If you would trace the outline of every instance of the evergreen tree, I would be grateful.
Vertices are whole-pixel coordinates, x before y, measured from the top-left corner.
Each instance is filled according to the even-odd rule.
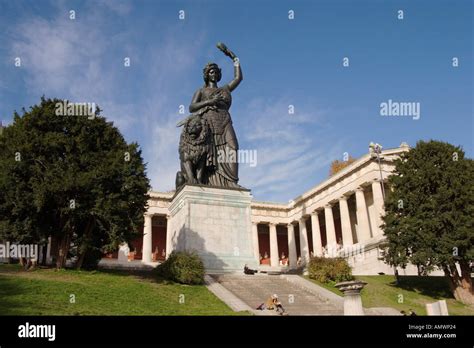
[[[394,173],[389,179],[389,185],[392,190],[385,203],[386,212],[382,227],[387,238],[383,253],[384,259],[389,265],[404,267],[409,263],[417,265],[421,274],[427,274],[436,268],[443,270],[449,281],[454,297],[458,300],[468,304],[474,304],[474,295],[471,274],[471,264],[474,258],[474,161],[465,157],[462,149],[447,143],[436,141],[419,141],[416,147],[405,153],[395,162],[396,166]]]
[[[0,238],[19,243],[44,243],[50,235],[58,241],[56,264],[58,268],[64,267],[67,257],[73,253],[77,260],[76,267],[81,268],[84,261],[92,258],[96,263],[104,251],[116,250],[120,243],[129,241],[138,235],[148,198],[149,182],[139,147],[136,143],[127,144],[117,128],[100,116],[100,109],[96,109],[93,117],[73,115],[66,116],[56,115],[57,107],[63,101],[43,98],[40,104],[34,106],[27,112],[24,108],[21,116],[15,112],[13,123],[4,129],[0,139],[0,225]]]

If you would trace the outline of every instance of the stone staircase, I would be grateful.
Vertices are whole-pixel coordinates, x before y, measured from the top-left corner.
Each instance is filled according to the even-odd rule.
[[[267,275],[261,274],[251,275],[229,274],[222,274],[220,275],[212,275],[213,279],[253,309],[266,300],[273,294],[277,294],[288,315],[343,315],[343,300],[336,295],[296,275]],[[258,315],[276,315],[275,311],[264,310],[266,311],[252,311]]]

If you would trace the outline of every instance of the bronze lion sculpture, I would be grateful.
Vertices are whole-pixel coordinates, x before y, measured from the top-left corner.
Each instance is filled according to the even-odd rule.
[[[211,134],[209,126],[204,118],[197,114],[193,114],[177,125],[179,126],[183,126],[179,144],[179,154],[181,171],[178,172],[176,178],[176,189],[187,183],[190,184],[204,184],[204,178],[206,161],[210,150],[211,142]]]

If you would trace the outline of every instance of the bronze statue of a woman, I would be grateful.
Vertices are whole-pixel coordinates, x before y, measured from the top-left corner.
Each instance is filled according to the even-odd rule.
[[[186,130],[187,125],[192,118],[200,117],[203,127],[209,127],[211,135],[204,168],[197,176],[191,171],[184,168],[184,183],[201,183],[209,186],[239,188],[238,181],[238,144],[229,110],[232,101],[231,92],[239,85],[243,78],[239,60],[224,44],[218,42],[217,47],[234,61],[234,80],[219,88],[218,83],[221,79],[221,70],[216,63],[208,63],[203,70],[204,86],[196,91],[188,110],[193,114],[178,125],[185,125],[183,135]],[[182,165],[183,171],[183,158]]]

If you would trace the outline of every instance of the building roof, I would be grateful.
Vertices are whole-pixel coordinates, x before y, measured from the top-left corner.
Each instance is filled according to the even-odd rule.
[[[314,186],[302,194],[289,201],[288,203],[284,203],[261,201],[252,201],[252,207],[267,208],[274,210],[282,210],[286,211],[292,208],[296,205],[330,186],[344,177],[352,174],[370,162],[375,159],[371,151],[327,179]],[[380,156],[382,162],[391,162],[396,158],[398,158],[400,154],[409,150],[409,146],[405,143],[403,143],[397,148],[382,150]],[[175,191],[164,192],[150,191],[149,193],[151,198],[156,198],[171,201]]]

